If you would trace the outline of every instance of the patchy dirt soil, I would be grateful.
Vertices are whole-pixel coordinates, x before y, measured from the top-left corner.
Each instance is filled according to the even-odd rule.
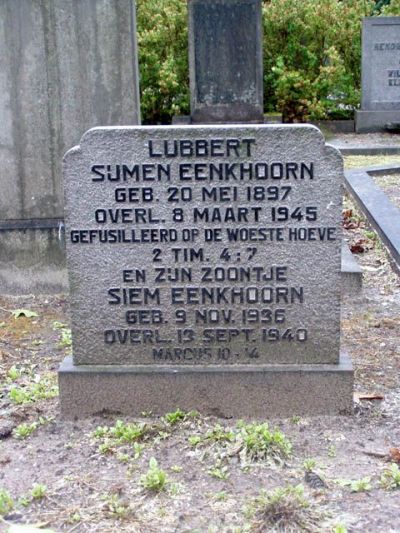
[[[384,175],[372,176],[375,182],[385,193],[389,198],[394,205],[400,209],[400,174],[386,174]]]
[[[345,169],[352,169],[364,167],[369,167],[377,165],[384,165],[391,164],[400,165],[400,155],[397,156],[393,155],[382,156],[380,155],[367,156],[363,155],[353,155],[344,157],[344,165]]]
[[[154,417],[148,412],[136,420],[107,416],[73,422],[60,420],[56,392],[56,371],[70,344],[68,325],[68,301],[65,296],[0,298],[0,515],[0,531],[8,531],[14,524],[29,524],[59,532],[244,532],[249,531],[400,532],[400,474],[396,461],[400,461],[400,281],[391,268],[381,244],[351,203],[346,199],[344,219],[345,236],[364,269],[364,287],[361,296],[343,298],[342,345],[351,353],[355,368],[355,416],[278,419],[238,422],[176,411],[163,418]]]

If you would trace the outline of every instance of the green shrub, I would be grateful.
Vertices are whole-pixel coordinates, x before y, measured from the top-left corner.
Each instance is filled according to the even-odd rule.
[[[189,114],[189,78],[188,55],[187,4],[186,0],[137,0],[137,28],[140,78],[142,123],[168,123],[174,114]]]
[[[362,0],[263,0],[264,47],[264,93],[265,111],[282,110],[286,121],[304,121],[310,119],[333,118],[345,118],[352,114],[352,108],[359,106],[361,75],[361,17],[373,14],[400,15],[400,0],[394,0],[387,6],[387,0]],[[169,123],[174,114],[189,114],[189,78],[188,55],[187,0],[137,0],[137,19],[142,118],[144,123]]]
[[[380,15],[378,14],[387,15],[400,15],[400,4],[399,0],[375,0],[375,6],[374,10],[373,15]]]
[[[354,2],[350,0],[301,0],[273,0],[264,2],[263,9],[264,31],[264,95],[266,110],[272,110],[276,108],[283,113],[285,121],[289,122],[330,117],[336,118],[346,114],[346,109],[342,106],[357,106],[360,97],[361,37],[361,17],[371,14],[374,5],[373,1]]]
[[[387,0],[378,0],[377,3],[377,11],[381,10],[381,14],[387,16],[399,16],[400,14],[400,0]],[[379,13],[374,13],[374,15],[378,14]]]

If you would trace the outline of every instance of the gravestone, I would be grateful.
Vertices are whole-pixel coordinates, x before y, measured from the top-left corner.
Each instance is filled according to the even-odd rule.
[[[356,131],[361,133],[385,130],[390,123],[400,123],[400,17],[368,17],[363,19],[362,34],[362,95],[361,110],[356,112]]]
[[[263,85],[261,0],[188,0],[189,16],[189,53],[191,104],[191,123],[263,123]]]
[[[62,238],[63,204],[61,161],[65,151],[77,143],[84,132],[92,126],[140,123],[135,25],[135,3],[129,0],[1,0],[0,5],[0,164],[2,171],[0,175],[0,284],[3,293],[59,292],[68,290],[66,276],[64,243]]]
[[[342,161],[338,150],[326,145],[320,131],[312,126],[223,126],[141,127],[92,128],[82,137],[80,145],[67,152],[64,162],[67,250],[71,296],[73,358],[67,357],[59,371],[61,409],[64,416],[71,417],[106,411],[136,414],[149,409],[158,414],[179,408],[229,416],[251,416],[342,413],[351,411],[353,374],[348,356],[340,353],[340,297]]]

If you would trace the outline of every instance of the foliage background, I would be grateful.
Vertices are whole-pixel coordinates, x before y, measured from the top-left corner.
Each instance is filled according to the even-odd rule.
[[[361,24],[363,16],[400,15],[400,0],[263,0],[264,46],[264,111],[282,111],[285,121],[305,121],[311,119],[334,118],[349,118],[360,101],[361,67]],[[142,115],[144,123],[170,123],[173,115],[190,113],[188,51],[187,0],[137,0],[137,18]]]

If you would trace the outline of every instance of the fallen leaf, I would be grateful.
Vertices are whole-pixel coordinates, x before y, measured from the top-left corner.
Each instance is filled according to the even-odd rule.
[[[345,220],[349,219],[353,216],[353,212],[352,209],[346,209],[342,211],[343,220]]]
[[[351,244],[350,247],[351,252],[355,254],[364,253],[364,252],[369,250],[369,249],[373,248],[373,242],[370,240],[362,238],[360,238]]]
[[[395,462],[399,464],[400,464],[400,448],[398,447],[394,447],[389,450],[390,459]]]
[[[343,223],[343,227],[348,230],[355,229],[356,229],[360,226],[359,225],[358,223],[349,221],[350,222],[345,222]]]
[[[11,312],[14,317],[14,318],[25,317],[29,318],[38,316],[38,313],[35,312],[30,310],[24,309],[18,309],[11,311]]]

